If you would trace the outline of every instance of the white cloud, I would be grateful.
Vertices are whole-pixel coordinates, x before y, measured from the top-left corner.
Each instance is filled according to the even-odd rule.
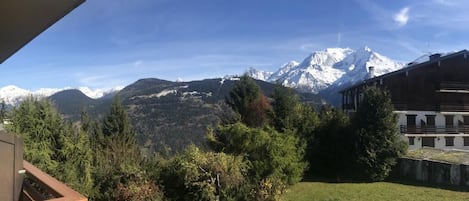
[[[394,15],[394,21],[400,26],[405,26],[407,23],[409,19],[409,12],[410,8],[408,7],[403,7],[398,13]]]

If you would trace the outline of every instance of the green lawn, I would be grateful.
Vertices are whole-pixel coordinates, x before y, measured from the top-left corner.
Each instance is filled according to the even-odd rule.
[[[418,201],[449,200],[447,201],[469,200],[469,187],[464,188],[467,189],[464,193],[464,189],[457,187],[452,190],[446,190],[438,188],[418,186],[394,183],[386,182],[364,183],[336,183],[314,182],[301,182],[293,186],[283,195],[282,200],[285,201],[347,201],[351,200],[364,201],[375,201],[388,200],[397,201],[401,200]]]

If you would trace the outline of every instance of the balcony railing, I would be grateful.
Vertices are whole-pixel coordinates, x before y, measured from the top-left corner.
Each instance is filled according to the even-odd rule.
[[[444,81],[440,83],[440,89],[456,89],[465,90],[469,90],[469,83],[463,82],[456,82]]]
[[[423,126],[410,126],[402,125],[401,124],[400,129],[401,134],[455,134],[460,133],[469,134],[469,126],[465,125],[453,126],[431,126],[427,125]]]
[[[51,176],[43,172],[39,169],[28,162],[23,160],[23,168],[25,169],[26,177],[23,183],[23,187],[22,198],[23,201],[87,201],[87,198],[82,195]]]

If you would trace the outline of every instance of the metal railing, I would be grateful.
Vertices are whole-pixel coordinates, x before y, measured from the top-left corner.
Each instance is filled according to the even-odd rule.
[[[25,201],[87,201],[88,199],[82,195],[51,176],[43,172],[35,166],[24,160],[23,161],[23,167],[25,170],[26,178],[23,183],[22,200]]]
[[[411,126],[401,125],[400,128],[400,133],[403,134],[453,134],[462,133],[469,134],[469,127],[468,125],[450,126],[432,126],[428,125],[422,126]]]

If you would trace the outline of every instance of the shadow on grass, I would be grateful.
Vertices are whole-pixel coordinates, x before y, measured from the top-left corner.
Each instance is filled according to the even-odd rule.
[[[413,181],[394,179],[387,179],[382,182],[385,182],[411,186],[424,187],[433,188],[453,191],[460,192],[469,192],[469,187],[467,186],[462,186],[443,184],[438,184],[426,182]],[[351,183],[355,184],[364,183],[364,184],[369,183],[376,183],[372,181],[350,180],[342,180],[320,177],[315,177],[317,176],[311,177],[304,177],[301,182],[315,182],[334,183],[338,184],[343,183]]]

